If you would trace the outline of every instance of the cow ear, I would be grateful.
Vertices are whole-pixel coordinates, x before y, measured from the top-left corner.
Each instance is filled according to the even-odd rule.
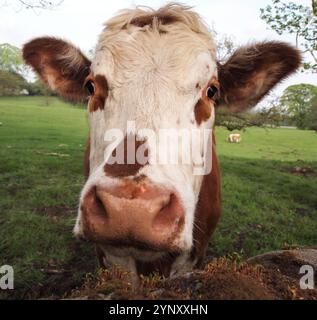
[[[226,106],[232,111],[239,112],[254,106],[279,82],[285,78],[297,69],[301,62],[301,56],[299,51],[293,47],[285,43],[277,42],[264,42],[250,46],[242,47],[235,51],[225,64],[222,65],[218,64],[218,75],[220,86],[220,97],[218,101],[218,106]]]
[[[80,50],[71,44],[59,39],[48,37],[34,39],[23,46],[23,57],[26,63],[32,66],[34,70],[47,85],[52,90],[56,92],[61,96],[67,99],[77,102],[82,102],[87,95],[84,86],[85,79],[90,72],[90,68],[91,62],[84,56]]]

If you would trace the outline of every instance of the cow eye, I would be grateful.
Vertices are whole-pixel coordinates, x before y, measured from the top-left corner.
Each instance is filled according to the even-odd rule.
[[[95,85],[93,81],[92,80],[88,80],[88,82],[87,80],[84,86],[87,91],[89,95],[93,95],[95,91]]]
[[[207,88],[207,90],[206,95],[207,95],[209,99],[214,99],[218,91],[218,88],[215,86],[211,86]]]

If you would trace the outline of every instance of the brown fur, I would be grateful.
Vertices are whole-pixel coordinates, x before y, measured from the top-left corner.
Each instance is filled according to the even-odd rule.
[[[221,193],[220,174],[220,170],[215,147],[215,138],[213,133],[212,158],[212,170],[209,174],[204,176],[201,188],[200,190],[198,202],[196,206],[194,232],[193,231],[194,245],[191,254],[192,259],[197,259],[197,266],[200,266],[203,260],[210,239],[214,231],[220,217],[221,211]]]
[[[252,107],[258,103],[269,90],[286,77],[297,69],[301,62],[301,56],[299,51],[287,44],[279,42],[264,42],[249,46],[243,47],[235,51],[228,61],[223,65],[218,64],[218,75],[221,88],[221,96],[217,103],[220,105],[226,105],[233,111],[242,111],[247,108]]]
[[[95,88],[95,93],[90,97],[89,104],[89,112],[93,112],[99,109],[99,110],[103,110],[104,109],[105,101],[108,95],[108,84],[106,78],[102,75],[97,75],[94,77],[89,77],[88,80],[92,80],[94,82]]]
[[[195,106],[194,112],[195,114],[195,118],[198,125],[199,125],[204,121],[208,120],[211,114],[211,108],[213,107],[210,101],[209,102],[207,98],[203,99],[201,97]]]
[[[208,119],[210,118],[212,109],[214,106],[216,100],[217,100],[219,93],[216,93],[212,100],[207,96],[207,92],[208,88],[212,86],[217,86],[215,87],[219,88],[219,83],[216,78],[212,78],[202,92],[202,96],[201,97],[195,106],[194,112],[196,121],[199,126],[203,121],[209,120]],[[196,84],[196,88],[199,88],[199,84]]]
[[[155,15],[149,15],[141,17],[138,17],[131,20],[130,24],[140,27],[142,27],[153,24],[155,20],[159,23],[163,25],[175,23],[176,22],[180,20],[175,16],[169,16],[161,14],[157,14]]]
[[[83,87],[84,82],[89,73],[90,66],[91,62],[74,46],[62,40],[51,37],[44,37],[35,39],[27,43],[23,48],[23,57],[26,63],[32,66],[35,71],[48,86],[53,90],[57,92],[63,97],[77,102],[81,102],[86,98],[87,94]]]
[[[143,145],[147,142],[143,141],[138,141],[135,136],[130,136],[127,138],[126,136],[125,138],[118,147],[119,150],[123,143],[124,157],[124,163],[122,164],[118,163],[110,164],[107,163],[104,168],[105,173],[109,176],[114,177],[123,177],[136,175],[141,168],[145,166],[148,162],[142,164],[137,161],[137,159],[135,159],[135,163],[128,164],[128,159],[128,139],[134,139],[135,146],[135,150],[137,153],[138,148],[140,148],[144,147],[144,157],[147,158],[148,156],[148,149],[144,146]],[[116,148],[111,155],[115,156],[115,152],[117,152]]]

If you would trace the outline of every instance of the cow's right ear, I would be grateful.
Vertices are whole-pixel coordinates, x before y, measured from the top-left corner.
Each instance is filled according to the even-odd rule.
[[[218,77],[220,84],[220,96],[217,102],[218,106],[226,106],[230,110],[234,112],[242,112],[254,106],[278,83],[287,77],[297,69],[300,65],[302,60],[300,51],[296,48],[286,43],[273,41],[252,44],[238,49],[233,53],[226,63],[222,65],[218,64]]]
[[[23,57],[26,63],[32,66],[33,69],[48,86],[52,90],[56,92],[62,97],[77,102],[82,102],[87,96],[84,84],[86,78],[90,72],[90,67],[91,63],[78,48],[69,43],[62,40],[51,37],[44,37],[35,39],[25,44],[23,48]]]

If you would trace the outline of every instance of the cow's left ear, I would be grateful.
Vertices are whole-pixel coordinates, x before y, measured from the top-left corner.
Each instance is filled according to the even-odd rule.
[[[238,112],[254,106],[280,81],[284,79],[298,68],[301,62],[301,56],[299,51],[293,47],[285,43],[277,42],[264,42],[250,46],[242,47],[235,51],[225,64],[218,66],[218,75],[220,86],[220,97],[217,103],[220,106],[224,105],[233,111]]]

